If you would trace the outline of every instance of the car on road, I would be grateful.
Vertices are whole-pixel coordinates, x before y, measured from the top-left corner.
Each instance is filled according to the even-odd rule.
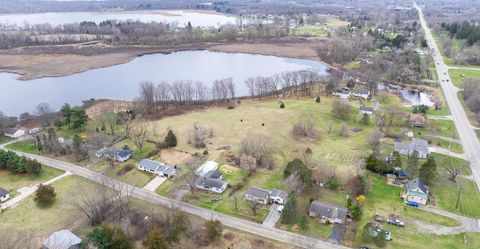
[[[406,201],[406,203],[408,206],[417,207],[420,205],[416,202],[414,201]]]

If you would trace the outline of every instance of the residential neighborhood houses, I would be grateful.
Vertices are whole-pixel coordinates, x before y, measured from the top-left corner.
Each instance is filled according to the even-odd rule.
[[[325,203],[318,201],[313,201],[310,206],[309,211],[309,216],[315,218],[320,218],[321,221],[324,222],[344,224],[346,220],[347,214],[347,209],[342,207],[327,203]]]
[[[221,173],[218,169],[218,163],[211,161],[207,161],[196,170],[197,179],[194,186],[198,189],[208,191],[215,193],[220,194],[224,192],[228,186],[228,182],[224,181]]]
[[[245,195],[245,197],[248,201],[252,201],[265,205],[272,203],[274,203],[282,205],[284,204],[288,195],[288,192],[284,190],[279,190],[275,189],[271,190],[266,190],[261,188],[250,186],[247,191]]]
[[[137,169],[147,172],[162,176],[169,178],[172,178],[176,175],[177,167],[176,165],[166,165],[158,161],[153,160],[149,159],[142,159],[137,165]]]
[[[415,151],[419,152],[418,153],[418,157],[423,159],[427,158],[430,153],[428,146],[428,141],[423,139],[413,138],[411,142],[410,143],[401,141],[395,141],[394,144],[394,149],[402,155],[410,155]]]
[[[129,149],[125,149],[107,148],[101,148],[103,149],[96,151],[95,156],[99,158],[103,157],[114,160],[120,162],[124,162],[131,158],[133,151]]]
[[[373,107],[369,107],[361,106],[359,109],[360,113],[363,114],[367,114],[369,116],[373,115],[374,111],[374,108]]]

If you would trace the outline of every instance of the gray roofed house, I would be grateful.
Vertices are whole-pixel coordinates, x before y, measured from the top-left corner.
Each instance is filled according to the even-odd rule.
[[[144,171],[167,177],[171,177],[175,176],[176,172],[176,166],[174,165],[166,165],[158,161],[153,160],[149,159],[143,159],[137,164],[137,168]]]
[[[217,169],[216,170],[212,170],[208,172],[205,176],[205,177],[213,179],[220,179],[220,181],[223,177],[221,172]]]
[[[125,149],[107,148],[103,148],[95,152],[96,157],[102,157],[111,158],[115,160],[115,161],[124,162],[131,158],[133,151],[129,149]]]
[[[4,202],[10,198],[9,191],[1,187],[0,188],[0,203],[3,202]]]
[[[265,205],[269,203],[270,197],[270,191],[260,188],[250,186],[247,191],[245,195],[245,196],[247,200],[263,204]]]
[[[361,106],[359,109],[360,113],[369,115],[369,116],[373,115],[374,111],[374,108],[373,107],[369,107]]]
[[[410,143],[402,142],[394,142],[394,146],[395,150],[396,151],[403,155],[410,155],[415,151],[419,152],[418,153],[418,157],[421,158],[427,158],[430,153],[429,150],[428,145],[428,141],[426,140],[421,139],[413,138],[411,142]]]
[[[51,234],[50,236],[43,241],[42,245],[42,249],[77,249],[81,248],[81,244],[82,240],[74,234],[68,230],[61,230]]]
[[[270,192],[270,197],[275,203],[280,204],[284,204],[287,198],[288,194],[288,192],[284,190],[280,190],[274,189]]]
[[[342,207],[327,203],[325,203],[317,201],[313,201],[310,206],[309,211],[309,215],[312,217],[318,217],[323,221],[327,221],[327,220],[332,223],[338,223],[342,224],[345,223],[346,218],[347,214],[347,209]]]
[[[366,99],[370,96],[370,90],[367,88],[358,87],[354,89],[353,95],[357,97],[360,97]]]
[[[205,190],[220,194],[223,193],[228,186],[228,182],[219,179],[215,179],[199,176],[195,183],[195,187],[199,189]]]

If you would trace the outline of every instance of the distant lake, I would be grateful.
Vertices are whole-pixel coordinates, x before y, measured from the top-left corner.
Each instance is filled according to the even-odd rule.
[[[118,20],[123,21],[130,20],[146,22],[164,22],[180,26],[184,26],[190,21],[193,26],[207,27],[211,26],[216,27],[227,23],[236,24],[236,18],[232,16],[227,16],[219,13],[211,12],[199,12],[183,10],[153,10],[151,11],[133,11],[111,12],[53,12],[45,13],[23,14],[0,14],[0,24],[5,24],[22,26],[26,23],[33,24],[42,24],[49,23],[55,26],[70,23],[79,23],[83,21],[92,21],[98,24],[99,23],[106,20]]]
[[[48,77],[25,81],[17,80],[18,75],[10,73],[0,73],[0,111],[10,115],[18,115],[24,112],[32,113],[36,105],[42,102],[48,103],[56,109],[65,103],[80,105],[81,101],[93,98],[99,99],[104,98],[122,100],[132,100],[138,97],[139,82],[147,80],[156,83],[163,81],[172,82],[176,80],[184,80],[201,81],[210,87],[214,80],[224,78],[232,77],[236,84],[237,96],[244,96],[248,94],[244,81],[247,77],[269,76],[288,71],[311,70],[323,75],[327,74],[327,67],[317,61],[269,56],[235,53],[224,53],[205,51],[185,51],[168,54],[157,54],[141,56],[125,64],[91,70],[84,72],[62,77]]]

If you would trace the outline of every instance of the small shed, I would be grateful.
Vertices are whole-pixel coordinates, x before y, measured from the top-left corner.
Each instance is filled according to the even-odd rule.
[[[395,174],[387,174],[386,176],[387,180],[387,184],[388,183],[392,184],[396,181],[397,177]]]

